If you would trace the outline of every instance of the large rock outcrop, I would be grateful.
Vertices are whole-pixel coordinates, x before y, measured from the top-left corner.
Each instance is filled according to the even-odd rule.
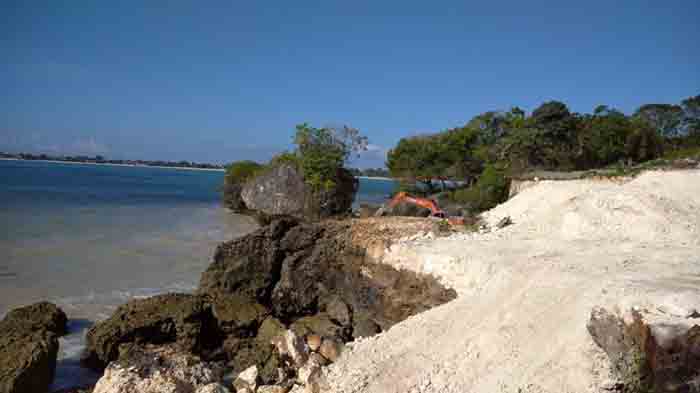
[[[352,242],[351,225],[346,221],[304,222],[291,217],[273,219],[269,225],[238,239],[219,245],[214,255],[214,261],[202,275],[197,294],[169,294],[134,300],[122,306],[108,319],[93,326],[87,334],[87,365],[100,370],[115,361],[123,366],[109,365],[110,378],[133,380],[137,375],[123,367],[129,354],[153,345],[173,347],[182,352],[196,355],[205,361],[222,362],[232,373],[239,373],[255,365],[259,382],[268,385],[288,386],[289,381],[297,379],[301,365],[289,360],[275,345],[276,339],[287,332],[297,335],[299,340],[316,337],[318,353],[326,357],[326,362],[336,360],[343,343],[355,338],[373,335],[412,315],[455,298],[454,291],[443,288],[434,279],[396,270],[371,260]]]
[[[276,281],[279,276],[284,256],[281,252],[279,243],[282,237],[292,226],[297,225],[296,219],[280,219],[248,235],[236,240],[224,243],[218,246],[214,254],[214,261],[201,276],[199,288],[200,292],[215,295],[223,294],[228,295],[239,295],[246,298],[263,303],[269,303],[269,299]]]
[[[206,339],[210,336],[207,331],[214,324],[210,306],[203,297],[186,294],[166,294],[144,299],[137,299],[119,307],[110,318],[94,325],[86,334],[86,355],[83,363],[98,370],[106,367],[109,362],[117,360],[124,351],[129,350],[131,345],[176,343],[185,352],[200,353],[207,345]]]
[[[174,345],[178,350],[197,355],[206,361],[222,361],[231,372],[238,373],[256,365],[260,382],[267,385],[283,384],[296,377],[298,365],[288,361],[273,344],[277,338],[289,329],[303,339],[310,335],[329,343],[324,348],[330,350],[339,348],[340,344],[358,337],[372,335],[416,313],[455,298],[454,291],[446,290],[430,277],[421,277],[413,273],[400,272],[367,259],[361,250],[351,244],[349,222],[308,223],[290,217],[273,220],[271,224],[241,238],[221,244],[216,250],[213,262],[202,275],[198,292],[193,295],[171,294],[136,300],[120,307],[112,317],[95,325],[87,334],[88,365],[103,369],[109,362],[121,360],[130,352],[149,345]]]
[[[315,332],[325,336],[334,336],[345,341],[354,337],[356,329],[365,335],[385,329],[415,313],[423,311],[454,298],[455,293],[440,286],[435,280],[412,273],[398,271],[388,266],[372,262],[365,257],[363,250],[353,246],[350,241],[350,222],[305,223],[289,219],[281,219],[246,236],[220,245],[215,254],[214,261],[202,275],[199,292],[213,297],[234,296],[246,298],[269,309],[273,316],[301,332]]]
[[[67,319],[65,313],[52,303],[42,302],[12,310],[0,323],[0,393],[47,392],[55,374],[56,360],[59,346],[58,337],[66,333],[67,329]]]
[[[660,393],[681,392],[696,393],[700,392],[700,315],[695,307],[700,308],[700,304],[692,304],[684,309],[665,309],[661,307],[651,309],[636,307],[607,309],[598,307],[593,310],[587,327],[593,339],[606,353],[620,382],[620,390],[627,392],[651,391]]]
[[[339,169],[334,179],[335,187],[328,191],[315,192],[305,181],[303,173],[291,165],[283,164],[269,169],[249,180],[240,189],[240,199],[245,207],[240,205],[236,197],[228,198],[235,201],[240,211],[253,211],[269,216],[278,216],[283,215],[309,219],[319,219],[349,213],[358,187],[358,181],[350,172],[344,169]]]

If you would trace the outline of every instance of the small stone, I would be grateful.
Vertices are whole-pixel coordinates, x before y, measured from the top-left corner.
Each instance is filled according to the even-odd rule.
[[[313,361],[321,365],[321,366],[325,366],[329,364],[330,362],[325,358],[321,355],[317,353],[312,353],[309,358],[311,359],[308,361]]]
[[[326,312],[331,319],[335,321],[342,326],[347,326],[351,324],[351,316],[349,308],[345,302],[339,297],[339,296],[335,295],[330,298],[328,302],[325,306]]]
[[[318,358],[314,357],[310,357],[306,364],[303,365],[298,371],[297,381],[302,384],[307,385],[316,380],[320,376],[322,364],[318,360]]]
[[[272,342],[282,356],[287,356],[299,367],[307,362],[309,353],[308,347],[303,339],[291,330],[286,330],[283,334],[274,338]]]
[[[276,385],[265,385],[258,387],[257,392],[258,393],[287,393],[290,389],[285,387]]]
[[[355,341],[362,337],[369,337],[381,332],[381,329],[378,324],[371,319],[368,315],[360,314],[356,314],[353,319],[353,330],[352,334]]]
[[[304,386],[302,385],[295,384],[291,389],[289,392],[290,393],[304,393],[305,391]]]
[[[320,387],[319,382],[315,381],[309,383],[305,385],[304,389],[304,393],[320,393]]]
[[[253,365],[242,372],[237,376],[233,383],[233,385],[237,392],[243,389],[248,389],[254,392],[257,387],[258,370],[257,366]]]
[[[319,349],[319,353],[325,358],[332,362],[336,361],[340,355],[342,350],[341,345],[334,340],[324,339]]]
[[[307,336],[307,343],[311,351],[317,351],[321,345],[322,339],[319,335],[313,334],[311,334]]]
[[[229,389],[228,389],[224,386],[218,383],[212,383],[207,385],[203,386],[196,390],[196,393],[230,393]]]

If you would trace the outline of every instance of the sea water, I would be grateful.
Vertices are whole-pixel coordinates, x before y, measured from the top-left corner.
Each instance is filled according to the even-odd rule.
[[[195,289],[200,275],[209,264],[217,244],[243,235],[255,229],[256,223],[249,217],[232,214],[220,205],[220,192],[224,172],[158,168],[0,160],[0,318],[12,308],[41,300],[53,301],[69,315],[70,334],[62,339],[54,389],[93,381],[96,376],[78,366],[78,358],[83,347],[85,330],[95,321],[108,317],[117,306],[131,299],[172,291],[187,292]],[[393,181],[361,178],[357,201],[380,202],[394,190]]]

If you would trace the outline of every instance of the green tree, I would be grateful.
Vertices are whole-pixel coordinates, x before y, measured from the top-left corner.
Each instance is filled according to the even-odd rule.
[[[485,168],[479,177],[476,183],[471,187],[457,190],[451,193],[451,199],[454,201],[464,205],[473,213],[475,213],[490,209],[507,199],[508,193],[508,186],[509,184],[504,171],[497,166],[489,164]]]
[[[633,131],[633,126],[630,120],[620,111],[603,105],[596,107],[592,116],[585,116],[582,120],[582,127],[578,136],[577,168],[586,169],[605,166],[624,159],[626,154],[626,147],[627,139]]]
[[[296,154],[306,182],[314,189],[319,190],[323,189],[330,190],[335,186],[334,180],[338,172],[345,164],[353,154],[358,154],[367,148],[367,138],[361,135],[359,130],[347,126],[339,127],[316,128],[305,123],[297,126],[294,141],[297,147]]]
[[[683,114],[683,110],[680,105],[662,104],[647,104],[642,106],[635,112],[634,116],[650,125],[661,136],[667,138],[677,137],[682,135]]]
[[[388,152],[386,165],[392,176],[406,179],[408,184],[418,182],[422,184],[421,188],[427,193],[433,193],[435,186],[433,180],[449,178],[454,179],[468,179],[479,174],[481,170],[481,163],[473,154],[479,131],[468,126],[448,130],[435,134],[401,139],[395,148]]]
[[[651,125],[642,120],[637,119],[633,121],[633,130],[628,137],[626,143],[626,157],[630,160],[637,162],[642,162],[654,159],[660,157],[663,153],[663,139]]]
[[[685,133],[687,136],[687,145],[700,146],[700,94],[699,96],[690,97],[682,101],[681,105],[684,113],[684,121],[683,119]]]

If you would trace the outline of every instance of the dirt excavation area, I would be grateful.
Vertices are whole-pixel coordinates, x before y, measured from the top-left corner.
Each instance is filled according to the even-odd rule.
[[[635,383],[655,387],[657,391],[699,391],[700,379],[696,379],[700,344],[700,181],[700,170],[650,171],[629,179],[587,179],[568,181],[540,181],[484,215],[485,222],[493,226],[508,215],[514,224],[485,233],[458,233],[446,237],[414,236],[397,241],[372,243],[367,251],[378,261],[403,269],[434,275],[443,285],[457,290],[457,299],[409,318],[378,335],[351,342],[338,361],[324,370],[327,392],[574,392],[635,391]]]

